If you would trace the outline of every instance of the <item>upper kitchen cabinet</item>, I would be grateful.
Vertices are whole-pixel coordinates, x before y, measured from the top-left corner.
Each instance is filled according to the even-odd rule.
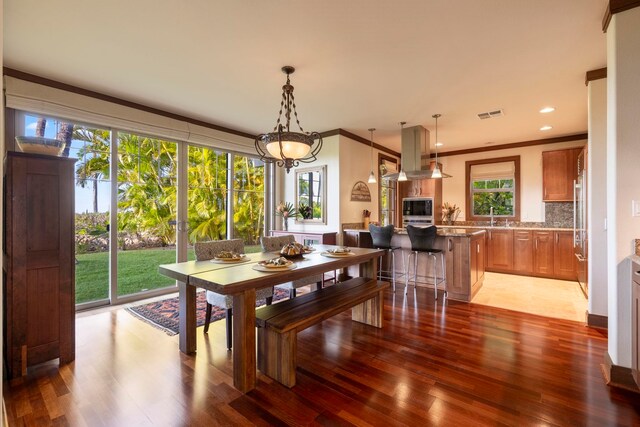
[[[583,147],[576,148],[543,152],[543,201],[573,201],[573,183],[577,176],[577,159]]]

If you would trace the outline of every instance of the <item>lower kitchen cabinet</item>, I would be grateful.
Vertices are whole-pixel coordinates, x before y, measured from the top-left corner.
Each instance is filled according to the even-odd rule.
[[[487,269],[500,272],[511,272],[513,269],[513,230],[505,229],[490,229],[488,232],[488,237],[487,246],[488,250]]]
[[[528,275],[533,274],[533,260],[534,256],[533,245],[532,231],[526,230],[515,230],[514,233],[513,249],[514,253],[513,264],[513,270],[519,274]]]
[[[534,267],[533,271],[535,275],[549,277],[553,276],[554,272],[554,233],[551,231],[533,231],[534,247]]]
[[[573,235],[572,231],[540,230],[521,230],[489,229],[487,233],[487,254],[486,267],[488,271],[553,278],[567,280],[577,280],[576,264],[573,246]]]
[[[444,250],[446,261],[446,274],[447,292],[448,298],[465,301],[470,301],[480,289],[483,283],[485,270],[485,234],[479,234],[468,237],[446,237]]]
[[[569,280],[576,280],[577,274],[576,258],[574,254],[573,239],[573,232],[567,231],[563,232],[557,230],[555,234],[554,261],[554,277]]]

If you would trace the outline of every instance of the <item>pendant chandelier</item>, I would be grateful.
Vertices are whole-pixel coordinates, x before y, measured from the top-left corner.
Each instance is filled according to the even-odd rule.
[[[369,128],[368,130],[370,131],[371,137],[370,141],[371,141],[370,157],[371,171],[368,179],[368,183],[377,183],[377,181],[374,173],[373,164],[373,132],[377,129],[373,128]]]
[[[308,163],[315,161],[322,147],[322,136],[317,132],[305,132],[301,126],[296,109],[295,101],[293,92],[294,88],[290,83],[290,75],[295,72],[295,68],[291,66],[285,66],[281,69],[287,76],[286,83],[283,87],[281,105],[277,122],[272,132],[260,134],[255,138],[255,148],[262,161],[275,163],[280,167],[285,167],[287,174],[292,167],[298,166],[301,162]],[[290,124],[292,112],[300,132],[290,131]],[[284,110],[284,123],[281,122]]]
[[[431,116],[436,119],[435,130],[435,166],[432,171],[431,178],[439,179],[444,178],[450,178],[451,175],[441,172],[438,162],[438,147],[440,143],[438,139],[438,118],[441,117],[441,114],[435,114]]]

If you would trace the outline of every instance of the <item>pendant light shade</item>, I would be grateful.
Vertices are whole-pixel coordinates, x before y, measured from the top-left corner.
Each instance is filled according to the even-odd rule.
[[[397,179],[399,181],[407,181],[407,176],[405,172],[404,171],[402,163],[402,157],[401,159],[400,172]],[[403,126],[407,123],[403,121],[401,123],[400,121],[401,129],[401,134],[402,136],[402,132]]]
[[[372,183],[373,184],[377,183],[377,181],[374,173],[373,164],[373,132],[377,129],[373,128],[369,128],[370,133],[371,137],[370,140],[371,144],[370,153],[370,157],[371,171],[368,179],[368,183]]]
[[[431,117],[435,118],[436,122],[435,129],[435,166],[432,172],[431,177],[432,178],[443,178],[443,175],[439,167],[438,160],[438,118],[441,117],[441,114],[435,114]]]

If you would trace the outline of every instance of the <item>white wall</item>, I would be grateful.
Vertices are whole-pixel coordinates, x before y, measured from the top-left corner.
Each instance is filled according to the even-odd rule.
[[[340,177],[340,163],[339,158],[340,146],[339,135],[323,138],[323,146],[316,161],[312,163],[303,163],[297,168],[293,168],[287,175],[282,168],[278,168],[277,174],[278,188],[276,191],[276,204],[280,201],[292,202],[295,206],[295,170],[326,165],[327,169],[327,175],[326,179],[327,193],[326,210],[327,220],[326,224],[297,223],[289,219],[289,231],[296,231],[317,232],[326,231],[339,231],[340,225],[340,200],[339,195],[336,189],[341,180]],[[280,216],[275,218],[276,228],[281,229],[282,223]]]
[[[633,239],[640,237],[640,217],[632,217],[631,210],[632,200],[640,200],[640,185],[638,185],[638,164],[640,164],[640,101],[640,55],[640,8],[635,8],[613,15],[607,32],[607,162],[608,274],[608,352],[614,365],[631,368],[632,358],[631,313],[631,280],[630,263],[627,257],[633,253]]]
[[[374,184],[368,184],[367,181],[371,171],[370,154],[371,150],[370,147],[346,137],[340,136],[340,159],[341,179],[339,189],[341,223],[362,222],[363,218],[362,212],[366,209],[372,212],[370,221],[379,221],[378,204],[379,173],[375,171],[378,183]],[[367,184],[371,195],[371,202],[358,202],[350,200],[351,191],[354,185],[357,181],[361,181]],[[379,150],[373,149],[374,168],[376,167]]]
[[[544,204],[542,200],[542,152],[581,146],[585,145],[587,141],[573,141],[561,143],[540,145],[519,148],[515,148],[452,156],[439,157],[439,161],[443,166],[443,171],[453,176],[443,180],[443,202],[453,203],[460,207],[462,211],[458,220],[465,220],[465,161],[520,155],[520,161],[521,221],[534,222],[544,222]]]
[[[607,79],[599,79],[588,83],[588,131],[589,135],[588,150],[588,204],[587,208],[588,216],[588,233],[589,251],[588,276],[589,288],[588,313],[606,316],[608,311],[607,278],[607,233],[605,224],[607,212],[607,183],[606,179],[607,143],[606,137],[607,103]]]

